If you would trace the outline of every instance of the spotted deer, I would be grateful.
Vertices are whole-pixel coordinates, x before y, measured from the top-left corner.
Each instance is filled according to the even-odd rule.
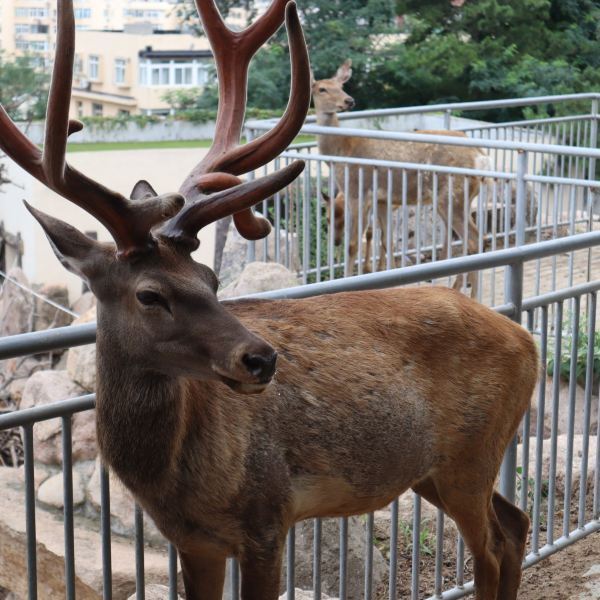
[[[438,144],[364,138],[351,136],[318,135],[318,146],[321,154],[346,157],[374,159],[421,164],[425,166],[419,177],[411,172],[404,181],[402,171],[396,168],[392,172],[392,209],[403,206],[403,195],[409,205],[416,205],[419,197],[422,205],[432,205],[434,201],[434,174],[426,168],[427,164],[489,170],[489,159],[486,151],[480,148],[449,146]],[[465,242],[469,254],[478,252],[479,233],[469,210],[465,220],[464,202],[470,205],[478,195],[482,181],[480,177],[454,175],[452,183],[444,175],[437,177],[437,212],[446,226],[450,223],[452,231]],[[364,271],[370,271],[372,229],[369,225],[368,213],[373,207],[372,191],[373,167],[350,165],[348,169],[348,205],[351,223],[346,275],[353,272],[363,235],[367,233]],[[312,95],[317,117],[317,124],[332,127],[340,127],[338,113],[352,108],[355,102],[343,89],[343,85],[351,78],[351,60],[345,60],[333,77],[312,82]],[[335,244],[343,244],[345,221],[345,166],[338,163],[335,167],[335,180],[339,191],[333,201],[325,196],[329,222],[333,223]],[[388,185],[382,172],[377,191],[377,221],[382,233],[378,269],[384,268],[386,253],[390,250],[386,246]],[[419,133],[465,137],[464,132],[445,130],[420,130]],[[477,296],[477,279],[472,273],[468,278],[472,295]],[[362,208],[362,231],[359,231],[360,195],[364,197]],[[461,287],[461,278],[457,278],[455,287]],[[362,191],[360,176],[361,169],[363,176]]]
[[[263,16],[243,32],[228,31],[212,0],[198,0],[197,6],[217,62],[220,98],[215,139],[207,155],[184,180],[178,193],[157,194],[146,181],[137,182],[129,199],[84,176],[65,161],[66,139],[82,125],[68,118],[74,47],[73,0],[58,0],[58,38],[42,152],[0,109],[0,148],[34,177],[96,217],[110,231],[115,243],[96,242],[66,223],[28,206],[46,233],[60,262],[86,280],[98,300],[97,347],[97,438],[102,457],[179,552],[187,600],[221,600],[227,556],[239,559],[242,600],[277,600],[286,531],[300,519],[358,514],[380,508],[411,487],[455,519],[473,556],[478,600],[516,599],[528,525],[527,516],[493,489],[502,457],[530,400],[538,369],[536,350],[530,335],[517,324],[451,289],[428,287],[340,294],[300,300],[218,302],[216,294],[218,283],[212,270],[190,258],[200,229],[231,213],[238,229],[247,239],[265,236],[270,225],[253,214],[251,206],[288,185],[304,168],[300,161],[265,177],[242,183],[238,177],[269,162],[289,144],[301,126],[311,98],[308,55],[294,3],[275,0]],[[238,146],[245,108],[247,67],[253,54],[287,20],[293,76],[287,112],[271,132],[243,146]]]

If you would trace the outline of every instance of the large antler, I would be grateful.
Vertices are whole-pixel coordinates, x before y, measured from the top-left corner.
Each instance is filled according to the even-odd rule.
[[[120,256],[127,256],[152,247],[151,228],[157,224],[174,215],[182,206],[183,198],[176,194],[154,198],[143,203],[136,203],[90,179],[66,163],[65,156],[68,136],[84,127],[81,123],[68,118],[72,79],[75,39],[75,27],[72,0],[58,0],[56,53],[48,101],[44,147],[43,152],[24,135],[10,119],[4,108],[0,105],[0,148],[26,171],[53,190],[95,216],[109,231],[115,240]]]
[[[303,124],[310,101],[310,68],[307,50],[294,2],[275,0],[262,17],[244,31],[234,32],[227,28],[212,0],[196,0],[196,4],[215,57],[219,82],[219,103],[215,139],[205,158],[194,168],[180,188],[180,192],[186,199],[186,206],[161,229],[161,235],[193,248],[197,246],[196,235],[200,228],[224,216],[234,213],[234,221],[239,232],[248,239],[258,239],[267,236],[271,228],[268,221],[253,214],[251,206],[289,184],[298,176],[304,165],[299,160],[278,172],[245,184],[236,176],[255,169],[270,162],[290,144]],[[244,119],[247,91],[247,74],[250,60],[264,42],[270,38],[285,19],[288,32],[292,73],[290,99],[284,115],[274,129],[244,146],[238,146]],[[220,192],[208,198],[207,193]]]

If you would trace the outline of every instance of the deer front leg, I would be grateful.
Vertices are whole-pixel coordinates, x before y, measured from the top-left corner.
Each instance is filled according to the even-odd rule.
[[[462,202],[455,201],[453,205],[452,224],[452,229],[463,242],[466,242],[468,255],[478,253],[478,246],[479,232],[471,217],[470,210],[465,224],[464,206]],[[466,274],[466,281],[471,287],[471,297],[475,298],[478,294],[478,278],[476,272]],[[462,290],[464,275],[459,275],[455,280],[454,289]]]
[[[277,600],[279,596],[279,588],[284,544],[277,542],[268,551],[261,550],[257,552],[248,551],[240,562],[242,581],[241,600]]]
[[[180,552],[179,555],[182,567],[184,586],[187,600],[221,600],[223,593],[226,565],[226,561],[225,557],[214,557],[203,555],[196,555],[188,553]]]

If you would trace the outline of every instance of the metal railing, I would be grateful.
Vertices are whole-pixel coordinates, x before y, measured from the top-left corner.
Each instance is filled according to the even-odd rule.
[[[526,325],[539,341],[543,370],[545,376],[548,356],[554,356],[552,397],[549,402],[552,423],[550,437],[544,440],[545,386],[541,385],[538,392],[535,449],[531,449],[530,431],[531,414],[526,415],[523,424],[523,443],[519,454],[515,440],[505,458],[501,471],[500,490],[532,515],[532,531],[524,567],[529,566],[594,532],[600,531],[600,459],[598,443],[594,457],[590,455],[590,421],[594,372],[597,300],[600,280],[523,299],[524,269],[527,263],[565,253],[587,251],[600,244],[600,232],[589,232],[568,237],[485,253],[318,283],[253,295],[265,299],[310,297],[319,294],[416,284],[473,271],[504,268],[506,285],[504,302],[495,309],[519,322],[525,315]],[[0,429],[23,427],[25,460],[25,511],[27,518],[27,557],[30,600],[37,598],[37,588],[33,429],[41,421],[58,417],[62,419],[64,506],[65,582],[67,599],[75,598],[75,548],[73,538],[71,418],[75,412],[93,409],[94,397],[90,395],[40,407],[36,407],[0,416]],[[391,506],[388,598],[393,599],[404,593],[417,600],[420,584],[426,576],[431,598],[460,598],[472,592],[464,543],[454,532],[448,532],[443,513],[437,512],[435,531],[435,558],[431,569],[426,572],[419,567],[423,531],[428,527],[421,518],[423,502],[415,495],[412,525],[406,537],[412,544],[411,584],[407,590],[401,589],[396,578],[400,568],[399,544],[401,540],[398,518],[398,499]],[[0,340],[0,359],[91,343],[95,340],[95,324],[90,324],[15,336]],[[558,429],[560,369],[556,366],[563,360],[565,347],[569,352],[568,433],[566,443],[564,485],[557,486]],[[107,474],[103,471],[101,479],[101,521],[104,599],[112,599],[111,566],[110,494]],[[575,456],[574,441],[577,366],[582,346],[585,385],[578,498],[574,493]],[[363,577],[365,599],[374,599],[373,567],[374,518],[370,514],[365,521],[366,556]],[[144,529],[141,511],[137,510],[135,519],[137,598],[144,598]],[[346,600],[349,578],[360,576],[346,569],[348,520],[340,519],[339,598]],[[322,593],[320,558],[322,522],[317,519],[314,524],[314,598],[319,599]],[[288,599],[294,599],[294,533],[293,529],[288,539],[287,564]],[[176,598],[177,578],[177,557],[172,547],[164,564],[169,574],[171,598]],[[239,599],[239,575],[237,567],[232,565],[229,582],[231,598]],[[450,549],[455,565],[450,584],[444,571],[444,559]],[[550,472],[544,476],[544,459],[549,456]],[[588,338],[582,345],[582,330]],[[544,445],[550,448],[549,454],[544,452]],[[456,540],[450,545],[448,536]]]

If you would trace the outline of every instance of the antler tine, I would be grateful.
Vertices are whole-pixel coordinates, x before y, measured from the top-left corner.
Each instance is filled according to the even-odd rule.
[[[197,0],[197,6],[215,56],[219,81],[219,109],[217,119],[215,140],[207,155],[193,170],[179,189],[188,201],[194,201],[209,191],[223,190],[221,174],[240,175],[267,163],[273,159],[291,143],[304,121],[310,102],[310,68],[308,53],[294,2],[286,0],[276,0],[259,20],[242,32],[233,32],[226,27],[212,0]],[[238,146],[245,110],[248,66],[251,58],[263,42],[273,35],[282,22],[284,15],[290,43],[291,79],[290,101],[282,118],[274,129],[245,146]],[[271,226],[265,218],[255,216],[250,207],[234,215],[234,222],[239,232],[248,239],[259,239],[268,235]],[[162,232],[175,231],[176,228],[164,228]],[[187,212],[177,216],[177,222],[182,219]],[[267,197],[266,193],[259,201]]]
[[[71,92],[75,37],[75,27],[72,0],[57,0],[57,51],[52,75],[46,119],[45,143],[43,152],[18,129],[0,105],[0,148],[26,171],[51,189],[96,217],[109,231],[116,243],[119,257],[126,257],[150,249],[154,244],[150,232],[153,226],[173,216],[183,206],[183,198],[177,194],[153,198],[144,202],[134,202],[94,181],[70,166],[65,159],[67,139],[70,134],[81,129],[82,123],[68,118],[69,103]]]
[[[233,214],[241,234],[248,223],[238,223],[236,218],[258,202],[282,189],[291,183],[304,169],[304,161],[295,161],[286,167],[268,175],[224,190],[186,204],[180,213],[166,223],[160,231],[160,235],[178,243],[190,251],[195,250],[199,244],[196,236],[199,230],[209,224],[227,216]],[[253,235],[251,230],[248,234]]]

